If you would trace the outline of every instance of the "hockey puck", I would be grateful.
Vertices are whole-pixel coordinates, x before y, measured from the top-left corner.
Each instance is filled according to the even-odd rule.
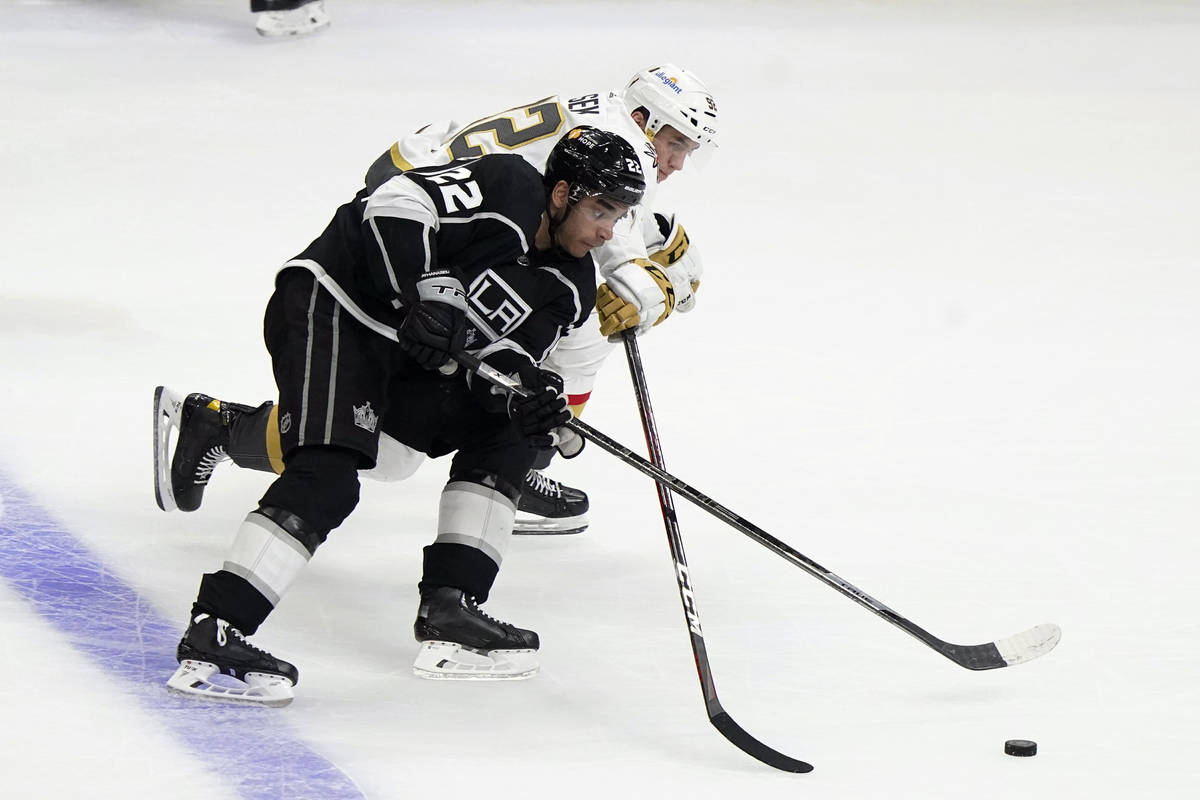
[[[1037,751],[1037,743],[1030,740],[1014,739],[1012,740],[1007,740],[1004,745],[1004,751],[1006,755],[1021,757],[1028,757],[1036,755]]]

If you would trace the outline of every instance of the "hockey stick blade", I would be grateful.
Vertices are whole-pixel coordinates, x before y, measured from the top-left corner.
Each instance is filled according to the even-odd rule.
[[[723,736],[735,746],[757,760],[779,770],[794,773],[807,773],[813,770],[812,765],[785,755],[769,747],[756,739],[739,726],[724,710],[710,717],[711,723]]]
[[[1062,631],[1059,626],[1047,623],[1035,626],[1028,630],[994,642],[978,645],[957,645],[941,641],[939,649],[949,658],[964,667],[974,670],[984,670],[1011,666],[1029,661],[1047,653],[1055,647],[1061,638]]]
[[[935,651],[964,668],[978,670],[1001,668],[1030,661],[1052,651],[1061,637],[1061,630],[1055,624],[1042,624],[1010,637],[979,645],[957,645],[938,638],[852,584],[673,475],[659,468],[628,448],[578,419],[573,419],[566,424],[574,431],[640,472],[709,513],[860,605],[921,641]],[[454,356],[456,360],[497,386],[522,395],[528,394],[520,383],[491,368],[472,355],[464,353]]]

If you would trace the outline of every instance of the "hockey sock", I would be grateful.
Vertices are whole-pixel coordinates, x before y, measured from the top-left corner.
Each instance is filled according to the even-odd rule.
[[[280,440],[277,405],[268,401],[257,407],[237,416],[230,425],[230,442],[226,452],[239,467],[280,474],[284,471]]]
[[[533,464],[531,468],[540,471],[546,469],[552,461],[557,451],[553,446],[548,448],[539,448]]]
[[[424,548],[424,563],[422,579],[418,586],[423,594],[440,586],[456,588],[473,597],[481,604],[485,602],[499,570],[499,564],[477,548],[465,545],[439,541]]]
[[[195,603],[192,608],[192,619],[202,612],[225,620],[248,636],[252,635],[272,611],[275,606],[246,579],[224,569],[214,573],[208,573],[203,576]]]
[[[359,498],[358,462],[359,454],[348,449],[326,446],[304,446],[294,450],[289,457],[286,470],[268,489],[260,501],[260,506],[283,509],[302,520],[310,530],[319,531],[322,542],[326,533],[339,526],[355,507]]]

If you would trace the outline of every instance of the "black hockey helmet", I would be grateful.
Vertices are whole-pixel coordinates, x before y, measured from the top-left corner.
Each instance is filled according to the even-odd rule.
[[[572,205],[586,197],[597,196],[630,206],[640,202],[645,192],[645,180],[640,161],[632,145],[615,133],[584,125],[574,128],[559,140],[549,155],[544,173],[544,182],[548,192],[560,181],[567,181],[569,188],[568,203]]]

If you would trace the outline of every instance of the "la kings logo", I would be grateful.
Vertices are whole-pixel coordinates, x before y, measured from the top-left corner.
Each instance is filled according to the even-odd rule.
[[[490,340],[494,341],[507,335],[525,321],[532,314],[532,309],[516,290],[489,268],[475,278],[468,289],[468,305],[470,318]]]
[[[378,423],[378,416],[375,411],[371,407],[370,401],[366,401],[363,406],[352,406],[354,420],[354,424],[359,427],[370,432],[374,433]]]

